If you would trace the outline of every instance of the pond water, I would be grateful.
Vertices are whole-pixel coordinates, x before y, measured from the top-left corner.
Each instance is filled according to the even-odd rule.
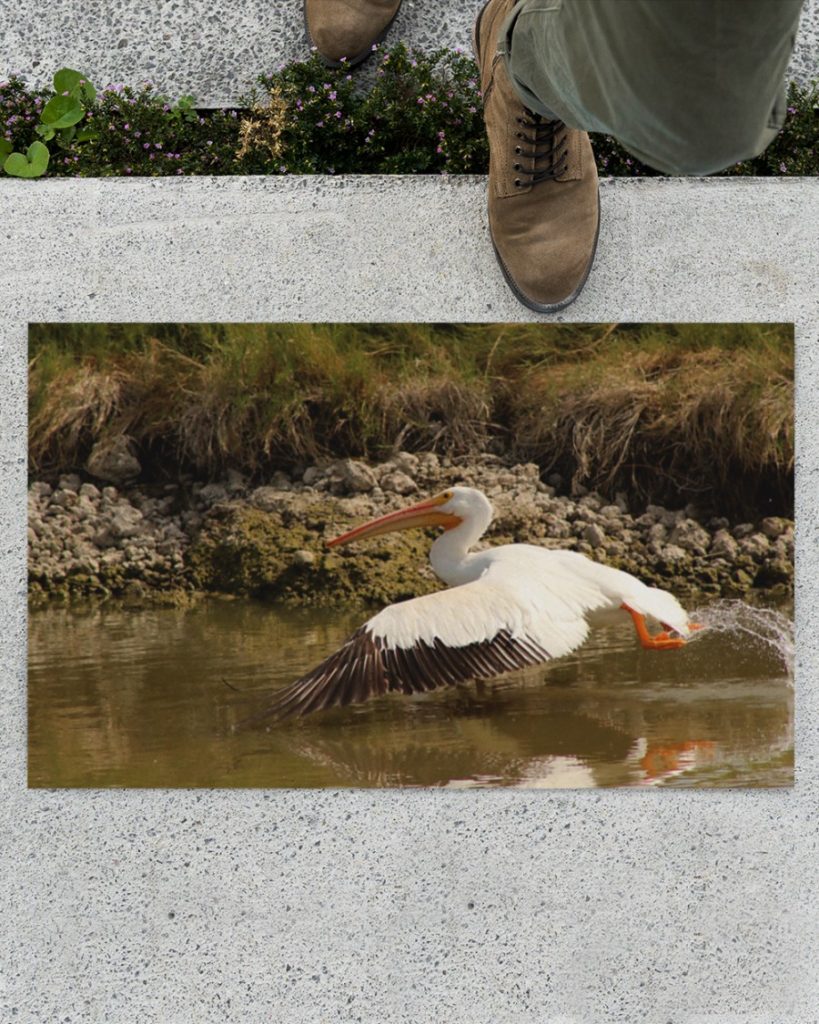
[[[267,697],[321,660],[368,616],[364,611],[285,611],[256,602],[211,600],[187,610],[48,610],[31,613],[29,627],[29,785],[39,787],[229,787],[448,786],[595,787],[618,786],[789,786],[793,780],[792,628],[787,609],[750,608],[737,602],[718,602],[696,613],[709,626],[680,651],[645,652],[638,647],[631,624],[597,633],[579,652],[545,666],[476,685],[414,697],[389,696],[358,707],[330,710],[299,721],[233,730],[237,723],[263,708]]]

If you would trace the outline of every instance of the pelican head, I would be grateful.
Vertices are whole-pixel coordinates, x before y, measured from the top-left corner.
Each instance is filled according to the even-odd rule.
[[[353,541],[373,537],[400,530],[433,526],[442,527],[445,532],[458,528],[463,524],[468,524],[470,534],[482,535],[492,518],[493,512],[490,502],[482,492],[474,488],[463,486],[455,486],[409,507],[387,514],[353,529],[327,542],[329,548]]]

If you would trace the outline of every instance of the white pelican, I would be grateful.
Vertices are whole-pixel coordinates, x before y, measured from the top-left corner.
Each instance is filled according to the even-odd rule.
[[[528,544],[506,545],[475,553],[468,551],[485,532],[493,517],[492,505],[480,490],[458,485],[410,507],[380,517],[327,542],[331,547],[408,528],[439,526],[445,531],[431,544],[430,563],[437,576],[452,588],[387,606],[356,631],[343,646],[306,675],[283,689],[260,717],[302,716],[331,706],[358,703],[389,692],[416,693],[477,679],[486,679],[565,655],[584,643],[591,626],[630,615],[643,648],[654,650],[678,649],[696,626],[670,592],[646,586],[632,575],[595,562],[578,552],[551,550]],[[645,618],[657,620],[665,630],[651,636]]]

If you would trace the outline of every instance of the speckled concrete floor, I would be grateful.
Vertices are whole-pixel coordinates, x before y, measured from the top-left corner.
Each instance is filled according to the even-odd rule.
[[[567,319],[794,320],[798,326],[798,783],[792,791],[747,792],[363,792],[28,792],[25,787],[25,646],[26,322],[31,319],[437,320],[529,318],[507,293],[488,247],[481,179],[350,179],[4,182],[0,192],[0,624],[0,915],[3,953],[0,971],[0,1020],[22,1024],[279,1022],[405,1024],[816,1024],[819,760],[819,417],[819,293],[815,287],[819,197],[818,181],[618,181],[603,187],[604,231],[594,277]]]
[[[280,62],[306,55],[301,0],[245,0],[218,5],[201,0],[162,0],[148,5],[142,0],[57,0],[41,5],[34,16],[29,0],[5,0],[0,11],[0,80],[13,71],[21,71],[32,81],[48,83],[54,71],[64,65],[81,68],[95,83],[151,81],[170,96],[193,94],[202,106],[226,106],[238,103],[260,73],[271,70]],[[470,31],[479,2],[405,0],[388,41],[402,40],[427,49],[442,46],[469,48]],[[815,78],[819,67],[819,0],[806,0],[791,76],[803,81]]]

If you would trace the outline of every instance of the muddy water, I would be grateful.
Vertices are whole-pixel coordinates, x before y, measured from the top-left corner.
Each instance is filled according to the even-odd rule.
[[[710,626],[682,651],[644,652],[637,647],[630,625],[598,633],[582,650],[548,666],[512,675],[481,687],[474,685],[415,698],[389,697],[359,707],[329,711],[300,722],[233,732],[233,725],[264,706],[265,696],[299,675],[336,647],[362,619],[362,612],[317,611],[285,613],[258,603],[211,601],[190,610],[111,611],[44,610],[30,616],[29,722],[29,782],[37,787],[510,786],[536,787],[675,786],[783,786],[792,783],[793,763],[790,623],[784,613],[717,603],[699,614]]]

